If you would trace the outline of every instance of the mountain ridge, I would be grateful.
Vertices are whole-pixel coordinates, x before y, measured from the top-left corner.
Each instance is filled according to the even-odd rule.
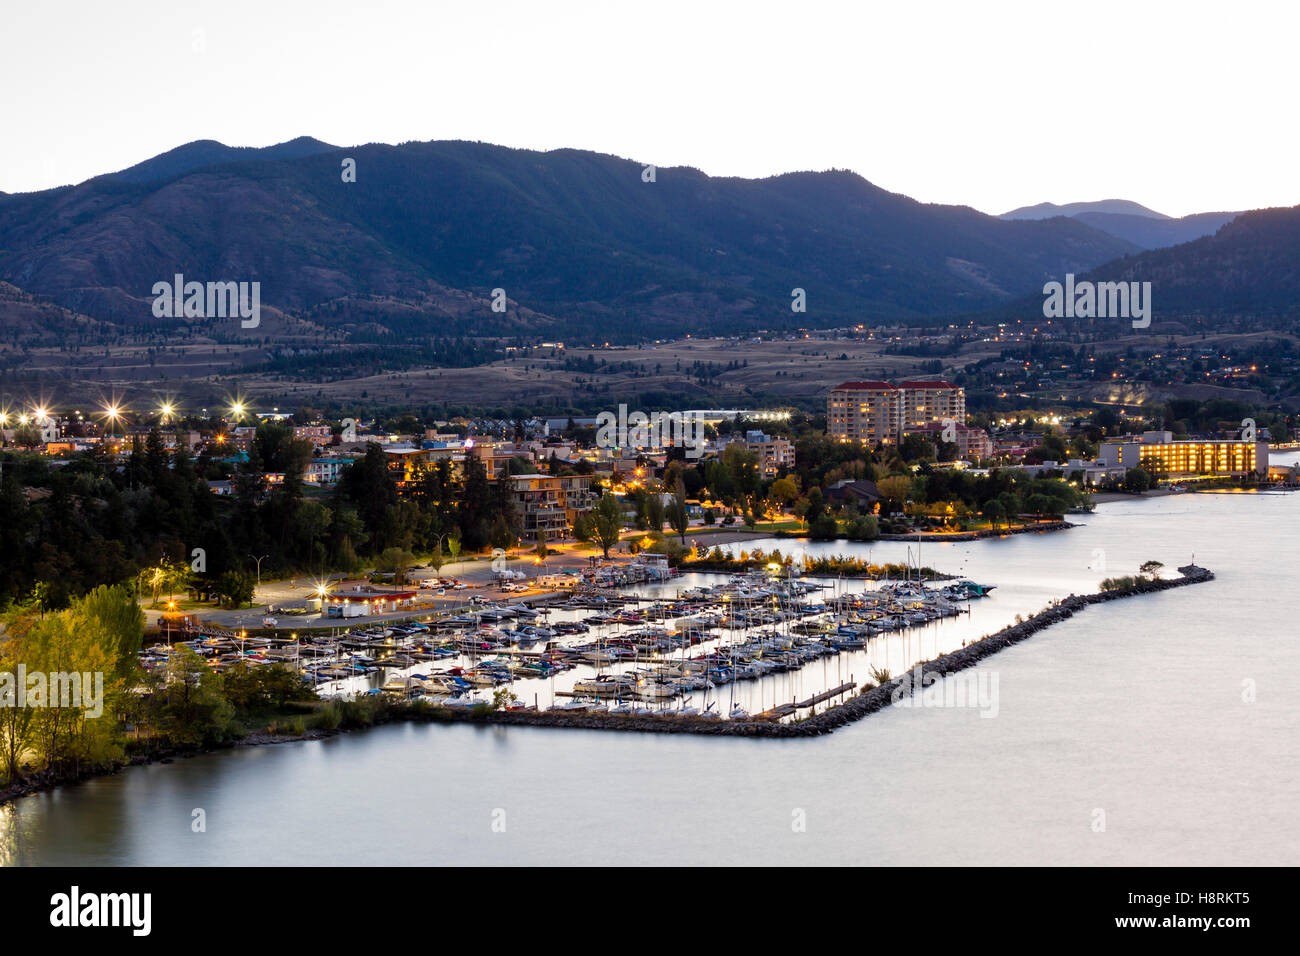
[[[848,170],[790,172],[757,180],[710,176],[690,167],[659,167],[653,182],[642,181],[643,163],[583,150],[521,150],[460,140],[342,147],[303,138],[249,152],[203,140],[75,186],[0,198],[0,279],[100,320],[147,327],[149,288],[178,271],[195,277],[262,281],[264,302],[289,313],[329,315],[337,326],[355,324],[343,305],[363,297],[393,300],[403,317],[389,328],[412,335],[516,334],[522,326],[605,336],[845,323],[980,309],[1020,296],[1053,273],[1090,268],[1139,247],[1072,220],[1003,221],[967,207],[926,204],[882,189]],[[494,288],[504,288],[509,304],[504,318],[484,307]],[[339,157],[345,153],[357,163],[357,182],[342,182]],[[809,313],[791,312],[793,290],[805,289]],[[442,306],[464,301],[460,312]]]

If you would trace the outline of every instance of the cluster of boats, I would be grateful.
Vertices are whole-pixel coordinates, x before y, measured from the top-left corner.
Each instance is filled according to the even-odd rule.
[[[552,709],[625,713],[653,712],[681,716],[747,718],[743,707],[708,703],[709,692],[718,687],[798,669],[820,658],[865,646],[878,634],[927,624],[962,612],[965,602],[986,596],[994,588],[965,580],[930,588],[919,582],[893,582],[861,593],[821,595],[830,585],[752,575],[734,576],[724,583],[684,590],[671,599],[643,599],[584,591],[549,609],[508,602],[430,621],[375,623],[336,635],[313,635],[285,643],[266,638],[208,636],[146,649],[141,662],[152,668],[166,663],[179,647],[189,647],[219,670],[243,661],[249,664],[288,663],[315,685],[392,672],[375,691],[450,707],[470,707],[491,702],[481,694],[521,680],[553,678],[576,669],[592,669],[565,690],[551,692]],[[549,621],[553,608],[593,612],[575,620]],[[528,709],[512,690],[506,697],[508,709]],[[703,690],[705,702],[696,708],[687,696]]]

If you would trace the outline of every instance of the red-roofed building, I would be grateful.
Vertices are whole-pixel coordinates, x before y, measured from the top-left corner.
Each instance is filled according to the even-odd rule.
[[[909,380],[896,385],[881,381],[852,381],[843,383],[831,390],[828,400],[828,434],[839,441],[861,441],[872,445],[897,443],[905,432],[932,423],[950,421],[965,426],[965,389],[943,380]]]
[[[900,391],[890,383],[877,381],[849,381],[831,390],[828,402],[828,433],[832,438],[842,441],[861,441],[870,445],[894,443],[898,437],[898,424],[901,407]]]
[[[906,381],[899,384],[899,390],[903,393],[901,432],[929,424],[949,421],[964,426],[966,418],[964,389],[945,381]]]

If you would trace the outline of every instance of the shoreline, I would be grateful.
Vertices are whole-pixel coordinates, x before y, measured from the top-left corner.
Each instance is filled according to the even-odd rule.
[[[988,529],[955,532],[927,531],[898,534],[880,534],[877,540],[884,541],[951,541],[955,542],[977,540],[986,538],[1003,537],[1019,534],[1033,534],[1067,530],[1079,526],[1066,520],[1040,522],[1042,523],[998,530]]]
[[[42,771],[0,790],[0,807],[18,799],[98,777],[110,776],[129,768],[246,747],[273,745],[323,739],[354,730],[407,721],[546,727],[640,733],[690,733],[703,735],[757,738],[794,738],[822,736],[894,704],[904,677],[896,677],[882,684],[859,687],[855,697],[792,724],[760,720],[729,720],[551,711],[451,710],[412,704],[363,728],[312,730],[293,735],[252,734],[224,745],[196,750],[176,750],[136,756],[115,765],[96,769],[60,772]],[[1212,581],[1216,575],[1207,569],[1191,565],[1178,568],[1180,577],[1142,581],[1126,589],[1067,596],[1021,622],[1008,625],[955,651],[915,665],[904,675],[909,683],[945,677],[968,668],[1017,643],[1096,604]]]

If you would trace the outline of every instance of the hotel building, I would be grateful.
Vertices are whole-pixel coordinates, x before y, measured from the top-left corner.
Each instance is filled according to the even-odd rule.
[[[1151,431],[1124,440],[1105,442],[1100,445],[1099,461],[1108,466],[1130,469],[1139,467],[1154,475],[1183,476],[1242,476],[1252,473],[1267,477],[1269,466],[1268,442],[1232,440],[1174,441],[1170,431]]]

